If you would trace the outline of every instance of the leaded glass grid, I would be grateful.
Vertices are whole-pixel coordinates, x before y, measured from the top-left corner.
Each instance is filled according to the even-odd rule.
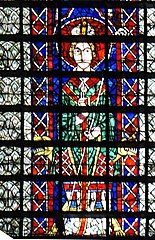
[[[155,176],[154,172],[155,148],[155,110],[154,106],[155,88],[154,80],[155,56],[155,49],[154,30],[155,18],[154,1],[118,1],[114,0],[80,1],[73,0],[29,1],[0,1],[0,134],[0,229],[14,238],[46,238],[97,239],[102,238],[109,239],[126,238],[139,239],[154,238],[155,234]]]

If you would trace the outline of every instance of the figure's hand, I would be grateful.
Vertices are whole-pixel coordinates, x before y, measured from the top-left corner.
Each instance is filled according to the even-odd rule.
[[[99,136],[101,135],[101,128],[99,127],[95,127],[91,128],[89,131],[85,131],[84,134],[87,138],[89,140],[93,140]]]
[[[86,106],[86,102],[87,98],[79,98],[78,103],[79,106]]]

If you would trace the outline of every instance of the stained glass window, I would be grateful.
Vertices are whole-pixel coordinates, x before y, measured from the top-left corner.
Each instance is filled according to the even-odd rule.
[[[0,1],[0,125],[0,229],[14,238],[89,238],[87,239],[130,237],[139,239],[149,237],[153,239],[155,235],[155,220],[154,216],[155,206],[155,96],[154,70],[155,66],[155,13],[153,1],[128,1],[106,0],[86,1],[66,0],[28,1]]]

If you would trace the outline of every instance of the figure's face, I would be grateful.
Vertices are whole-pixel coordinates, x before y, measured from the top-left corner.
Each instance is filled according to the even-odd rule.
[[[74,49],[73,53],[74,59],[78,66],[83,70],[89,67],[91,63],[92,59],[92,51],[89,44],[85,42],[84,43],[78,42],[80,43],[77,43],[75,48]]]

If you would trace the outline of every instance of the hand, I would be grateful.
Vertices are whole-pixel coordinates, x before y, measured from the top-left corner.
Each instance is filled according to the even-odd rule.
[[[87,138],[89,140],[93,140],[99,136],[101,135],[101,128],[99,127],[95,127],[91,128],[89,131],[85,131],[84,134]]]
[[[86,102],[87,98],[79,98],[78,103],[79,106],[86,106]]]

